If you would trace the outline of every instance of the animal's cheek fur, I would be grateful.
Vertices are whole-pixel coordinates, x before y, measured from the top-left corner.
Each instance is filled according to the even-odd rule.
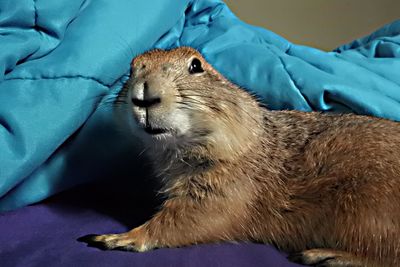
[[[249,144],[248,140],[242,140],[244,135],[239,132],[244,131],[249,131],[237,123],[228,119],[221,119],[221,116],[215,116],[211,113],[206,114],[202,113],[192,115],[191,124],[192,132],[203,133],[205,134],[201,137],[203,142],[206,146],[211,155],[215,156],[215,159],[226,160],[232,160],[246,149],[245,144]]]

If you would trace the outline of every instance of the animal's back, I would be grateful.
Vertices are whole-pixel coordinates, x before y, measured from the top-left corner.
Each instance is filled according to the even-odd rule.
[[[365,259],[367,264],[369,259],[374,259],[370,264],[379,264],[383,266],[395,266],[399,265],[400,235],[400,123],[366,116],[307,113],[292,111],[269,112],[269,118],[282,127],[289,127],[282,132],[281,140],[296,140],[281,143],[281,150],[288,154],[284,164],[283,175],[289,196],[287,209],[281,213],[288,236],[294,237],[282,241],[282,247],[294,251],[303,250],[307,247],[327,247],[350,252]]]

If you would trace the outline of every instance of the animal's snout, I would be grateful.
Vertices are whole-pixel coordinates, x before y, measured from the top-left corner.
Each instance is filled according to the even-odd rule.
[[[135,87],[132,93],[131,102],[132,100],[133,105],[143,108],[147,108],[152,107],[160,103],[161,103],[161,94],[159,90],[151,89],[149,86],[147,81],[143,82],[135,85]]]
[[[136,106],[143,108],[147,108],[158,104],[161,103],[161,98],[157,97],[155,98],[151,98],[147,99],[145,98],[142,100],[136,98],[132,98],[132,103]]]

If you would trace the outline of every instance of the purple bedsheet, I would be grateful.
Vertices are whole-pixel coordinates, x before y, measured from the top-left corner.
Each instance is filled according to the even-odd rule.
[[[92,186],[87,186],[65,192],[44,202],[0,215],[0,266],[4,267],[15,266],[27,267],[32,266],[200,266],[278,266],[293,267],[301,265],[288,262],[285,255],[270,246],[261,244],[211,244],[172,249],[160,249],[144,253],[137,253],[118,251],[103,251],[96,248],[87,247],[85,243],[78,242],[77,238],[87,234],[119,232],[125,231],[144,222],[152,213],[156,204],[154,197],[148,194],[148,188],[136,186],[134,192],[127,187],[121,186],[118,190],[107,184]],[[119,190],[124,187],[125,192]]]

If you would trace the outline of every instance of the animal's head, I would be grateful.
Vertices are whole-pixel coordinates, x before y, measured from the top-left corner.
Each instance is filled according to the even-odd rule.
[[[260,125],[262,121],[262,113],[253,97],[227,80],[220,74],[194,49],[186,47],[182,47],[170,51],[154,50],[136,57],[132,62],[132,71],[130,79],[127,85],[127,94],[132,104],[133,115],[139,125],[142,129],[148,144],[161,154],[166,151],[184,154],[188,156],[201,158],[207,156],[214,160],[228,160],[243,152],[260,132]]]

